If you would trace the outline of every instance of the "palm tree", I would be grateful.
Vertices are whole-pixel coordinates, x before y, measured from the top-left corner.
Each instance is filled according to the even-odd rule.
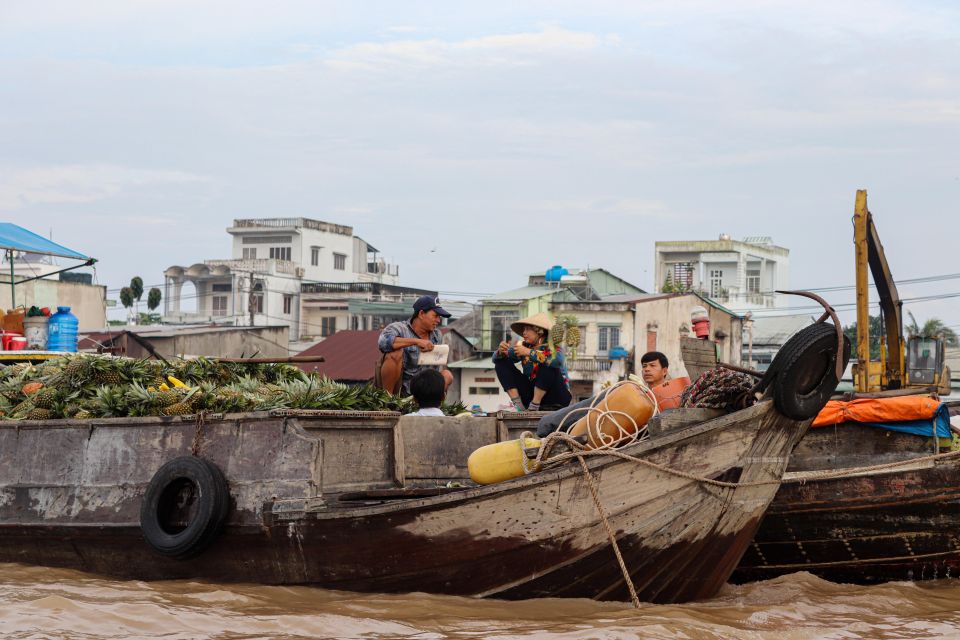
[[[954,330],[944,324],[940,319],[934,318],[930,318],[920,327],[912,312],[907,311],[910,321],[905,327],[908,337],[918,336],[928,338],[942,338],[946,346],[955,347],[960,346],[960,340]]]

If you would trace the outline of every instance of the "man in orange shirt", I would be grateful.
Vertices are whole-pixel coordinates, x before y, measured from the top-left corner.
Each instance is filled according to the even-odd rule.
[[[670,380],[668,371],[669,363],[667,357],[661,352],[646,352],[641,358],[641,372],[643,380],[650,388],[656,397],[660,411],[679,407],[683,390],[690,384],[690,379],[686,376]]]
[[[688,377],[669,379],[667,357],[659,352],[648,352],[641,357],[641,374],[644,381],[655,395],[661,411],[679,407],[683,390],[691,383]],[[602,398],[608,392],[604,390],[597,395],[549,414],[540,419],[536,433],[538,437],[544,437],[559,428],[562,422],[565,429],[576,422],[576,418],[584,416],[594,402]],[[573,411],[579,412],[568,420],[565,418]]]

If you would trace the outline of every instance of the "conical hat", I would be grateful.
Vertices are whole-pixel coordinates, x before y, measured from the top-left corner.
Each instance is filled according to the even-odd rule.
[[[553,325],[553,322],[548,314],[544,312],[540,312],[511,324],[512,331],[518,335],[522,333],[523,326],[528,325],[544,329],[546,331],[550,331]]]

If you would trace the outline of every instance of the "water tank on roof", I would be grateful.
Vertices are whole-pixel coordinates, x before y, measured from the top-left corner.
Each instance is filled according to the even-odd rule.
[[[625,359],[629,357],[629,352],[622,346],[615,346],[609,350],[608,356],[610,360]]]
[[[546,271],[545,276],[546,282],[559,282],[563,276],[568,275],[568,270],[559,265],[555,265]]]

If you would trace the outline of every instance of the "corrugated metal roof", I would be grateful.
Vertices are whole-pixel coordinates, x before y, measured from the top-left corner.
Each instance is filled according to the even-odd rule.
[[[539,286],[527,286],[516,289],[495,294],[489,297],[483,299],[483,301],[507,300],[526,300],[543,296],[551,293],[555,293],[559,290],[553,287]]]
[[[380,332],[375,330],[344,330],[335,333],[321,342],[301,352],[299,356],[324,356],[325,362],[319,363],[303,363],[296,365],[305,371],[317,373],[339,381],[368,381],[374,379],[375,367],[380,355],[377,344]]]

